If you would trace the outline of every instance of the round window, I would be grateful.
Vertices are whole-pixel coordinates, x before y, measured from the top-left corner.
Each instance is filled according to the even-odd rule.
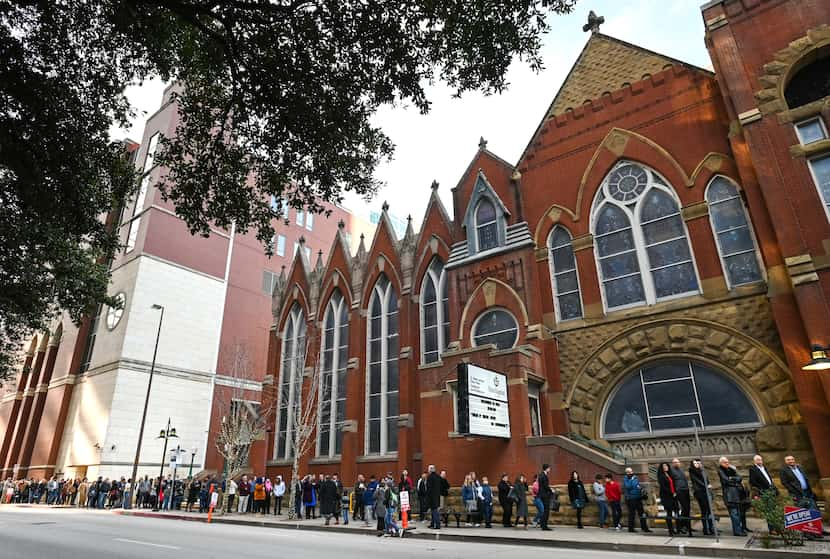
[[[637,165],[625,164],[613,171],[608,181],[608,191],[610,196],[619,201],[624,202],[633,202],[644,192],[648,184],[648,177],[646,171]]]
[[[119,323],[124,312],[126,303],[126,297],[123,292],[116,294],[115,299],[119,302],[118,306],[109,306],[107,312],[106,320],[107,328],[111,330],[115,329]]]
[[[514,317],[508,311],[501,309],[492,309],[484,312],[477,320],[473,328],[473,341],[475,346],[479,346],[489,344],[493,344],[499,349],[507,349],[514,346],[518,337],[518,326]]]

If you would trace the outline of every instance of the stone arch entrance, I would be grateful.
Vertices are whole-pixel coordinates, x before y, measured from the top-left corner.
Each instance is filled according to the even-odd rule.
[[[701,439],[705,455],[729,454],[746,456],[759,451],[784,451],[784,447],[804,447],[801,416],[794,389],[786,366],[778,355],[758,341],[737,330],[713,321],[691,318],[673,318],[637,324],[617,334],[600,345],[587,357],[566,390],[566,402],[572,431],[592,439],[600,439],[602,414],[606,403],[616,386],[636,368],[651,361],[663,359],[687,359],[707,364],[728,376],[755,404],[762,427],[741,432],[706,435]],[[651,461],[666,457],[690,457],[700,454],[693,436],[686,434],[675,437],[641,437],[630,440],[616,440],[611,443],[635,461]]]

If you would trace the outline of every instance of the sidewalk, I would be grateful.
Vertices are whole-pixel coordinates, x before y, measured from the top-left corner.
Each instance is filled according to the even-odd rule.
[[[813,559],[830,554],[830,541],[805,542],[805,546],[788,549],[764,549],[759,541],[753,538],[743,538],[722,534],[719,543],[712,537],[669,537],[664,528],[657,528],[651,533],[628,533],[625,529],[618,531],[587,527],[581,531],[572,526],[553,526],[553,532],[544,532],[530,527],[526,530],[506,528],[497,523],[491,528],[454,527],[454,518],[450,527],[431,531],[426,523],[410,523],[406,538],[434,540],[491,542],[495,544],[520,545],[651,554],[757,559],[781,558],[792,559]],[[372,527],[364,527],[362,522],[336,525],[325,526],[322,519],[313,520],[289,521],[286,516],[276,517],[272,515],[232,514],[212,516],[212,523],[259,526],[270,528],[338,532],[355,535],[376,536],[378,532]],[[153,512],[148,509],[113,510],[114,513],[129,516],[163,518],[202,522],[207,522],[207,514],[177,512]],[[774,545],[781,545],[780,541],[774,541]]]

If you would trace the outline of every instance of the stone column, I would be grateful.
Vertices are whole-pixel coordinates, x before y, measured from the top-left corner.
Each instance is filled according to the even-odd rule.
[[[44,334],[39,345],[32,370],[30,375],[27,389],[23,394],[23,398],[19,415],[14,430],[14,436],[11,448],[6,460],[6,469],[11,470],[15,464],[19,462],[25,434],[28,423],[35,392],[43,365],[49,339],[49,334]],[[21,474],[25,472],[21,468]]]
[[[17,423],[24,392],[30,373],[33,359],[35,354],[35,341],[33,340],[27,352],[22,370],[18,380],[15,397],[8,420],[6,430],[0,450],[0,465],[6,464],[11,445],[14,438],[16,422]],[[5,474],[7,469],[3,469]],[[10,468],[7,472],[11,473]]]
[[[50,338],[46,354],[46,358],[41,381],[35,390],[33,407],[24,438],[24,444],[20,457],[21,471],[26,468],[28,474],[28,469],[34,448],[36,442],[38,438],[40,423],[46,400],[49,383],[51,379],[60,342],[62,332],[59,330]]]

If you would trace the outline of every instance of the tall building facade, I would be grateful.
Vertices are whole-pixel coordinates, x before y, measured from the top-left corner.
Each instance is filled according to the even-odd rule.
[[[147,120],[142,143],[134,148],[135,162],[142,175],[140,190],[121,211],[119,231],[123,248],[112,262],[111,294],[121,298],[124,309],[102,307],[78,329],[65,317],[49,332],[39,334],[30,342],[22,372],[16,381],[7,384],[0,402],[0,467],[4,475],[35,476],[129,476],[133,465],[150,369],[158,339],[153,381],[140,457],[139,474],[158,475],[164,441],[156,438],[169,420],[179,436],[170,443],[181,446],[187,462],[193,461],[194,470],[223,468],[214,440],[230,389],[241,384],[246,401],[259,402],[267,358],[267,338],[271,322],[270,301],[274,286],[296,252],[309,262],[327,257],[330,240],[342,221],[344,235],[351,229],[352,215],[340,207],[328,205],[331,216],[313,215],[291,208],[276,225],[271,258],[254,234],[214,228],[206,238],[191,235],[171,204],[164,201],[154,184],[166,171],[153,163],[159,135],[173,135],[179,118],[170,86],[165,92],[160,109]]]
[[[421,227],[398,236],[385,208],[374,237],[352,255],[337,232],[325,267],[311,270],[298,258],[274,294],[268,373],[276,387],[274,428],[268,439],[266,467],[270,473],[290,474],[295,410],[307,399],[309,373],[322,370],[316,438],[310,455],[302,457],[303,472],[382,473],[439,464],[458,482],[465,471],[531,473],[543,462],[553,463],[555,480],[564,481],[570,472],[619,471],[624,462],[643,468],[666,458],[727,455],[738,465],[760,452],[770,464],[781,464],[791,452],[826,489],[830,478],[830,377],[820,350],[830,343],[830,239],[830,141],[827,134],[830,4],[790,0],[717,0],[701,8],[715,73],[603,34],[595,28],[517,163],[507,162],[481,144],[452,193],[454,211],[447,212],[434,188]],[[507,375],[511,438],[470,437],[458,433],[457,367],[467,362]]]

